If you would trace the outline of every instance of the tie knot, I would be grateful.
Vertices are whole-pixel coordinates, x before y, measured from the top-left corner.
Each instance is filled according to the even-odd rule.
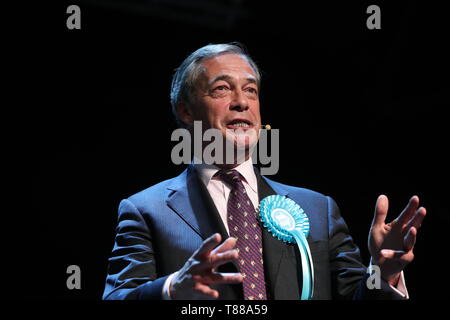
[[[220,170],[214,175],[216,175],[224,182],[232,186],[233,187],[237,185],[241,182],[242,178],[241,174],[236,170],[232,169],[227,169],[229,170]]]

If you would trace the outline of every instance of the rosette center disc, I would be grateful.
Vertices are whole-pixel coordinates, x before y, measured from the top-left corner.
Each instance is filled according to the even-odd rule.
[[[295,229],[296,224],[295,220],[292,216],[287,210],[280,208],[276,208],[271,212],[271,216],[274,221],[278,224],[278,226],[287,231],[291,231],[291,230]]]

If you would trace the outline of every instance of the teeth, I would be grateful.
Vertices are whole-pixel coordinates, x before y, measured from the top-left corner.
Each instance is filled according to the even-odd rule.
[[[250,127],[248,126],[250,125],[245,122],[237,122],[233,124],[233,126],[242,127]]]

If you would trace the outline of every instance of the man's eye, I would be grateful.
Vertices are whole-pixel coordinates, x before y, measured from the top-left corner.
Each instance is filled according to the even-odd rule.
[[[257,89],[250,87],[246,89],[247,91],[253,94],[257,94]]]
[[[214,87],[214,91],[223,91],[228,89],[227,86],[223,85],[219,86],[218,85],[215,89]]]

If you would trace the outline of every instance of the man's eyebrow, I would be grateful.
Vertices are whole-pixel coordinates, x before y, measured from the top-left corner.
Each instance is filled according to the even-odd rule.
[[[210,81],[209,82],[209,86],[210,86],[216,82],[221,80],[229,82],[233,82],[233,80],[234,78],[226,74],[222,74],[217,76]],[[257,84],[257,82],[255,78],[253,77],[246,78],[246,79],[248,83],[252,83]]]

